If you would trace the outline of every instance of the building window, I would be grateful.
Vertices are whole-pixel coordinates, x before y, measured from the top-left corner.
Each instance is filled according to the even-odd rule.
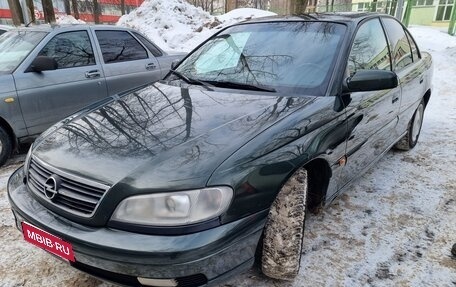
[[[357,7],[357,11],[360,12],[370,11],[370,3],[368,2],[361,2],[363,3],[358,3]]]
[[[432,6],[434,1],[435,0],[418,0],[416,1],[414,6]]]
[[[434,20],[439,21],[449,21],[451,16],[452,8],[454,1],[455,0],[439,0],[439,4],[437,10],[436,19]]]

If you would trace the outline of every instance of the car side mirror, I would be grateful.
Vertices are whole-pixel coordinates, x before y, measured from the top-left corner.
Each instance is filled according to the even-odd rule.
[[[398,86],[398,79],[396,73],[391,71],[381,70],[358,70],[353,76],[346,79],[343,84],[343,91],[346,92],[376,91],[379,90],[392,89]]]
[[[33,61],[29,67],[26,71],[27,72],[36,72],[41,73],[39,72],[50,70],[55,70],[58,68],[58,64],[54,58],[46,56],[37,56]]]
[[[171,69],[174,70],[179,64],[181,60],[182,59],[176,59],[172,61],[171,65]]]

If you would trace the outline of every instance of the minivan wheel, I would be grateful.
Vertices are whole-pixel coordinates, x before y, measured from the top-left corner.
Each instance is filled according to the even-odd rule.
[[[421,130],[424,114],[424,103],[425,102],[421,101],[410,122],[408,128],[406,135],[400,140],[395,144],[395,148],[397,149],[406,151],[411,149],[417,144],[418,140]]]
[[[12,152],[12,146],[13,146],[11,137],[9,135],[4,128],[0,126],[0,166],[4,166],[3,165],[7,160],[10,156]]]
[[[263,236],[263,246],[261,258],[261,267],[262,271],[266,276],[277,279],[286,280],[293,280],[299,271],[302,248],[305,217],[308,182],[307,171],[302,167],[286,182],[274,201],[270,209]]]

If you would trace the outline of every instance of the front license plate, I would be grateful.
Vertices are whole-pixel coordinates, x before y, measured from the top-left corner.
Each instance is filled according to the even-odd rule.
[[[70,261],[75,262],[74,253],[71,244],[55,236],[32,225],[25,222],[21,222],[23,235],[25,240],[49,252],[62,258]]]

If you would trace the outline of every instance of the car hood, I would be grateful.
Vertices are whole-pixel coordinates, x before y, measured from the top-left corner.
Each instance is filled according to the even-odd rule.
[[[281,97],[271,93],[261,95],[206,91],[199,88],[188,89],[157,83],[115,98],[111,101],[78,116],[53,128],[37,141],[33,151],[33,156],[60,170],[111,185],[121,182],[142,189],[172,190],[203,187],[212,173],[219,165],[244,144],[269,127],[313,100],[313,97]]]

